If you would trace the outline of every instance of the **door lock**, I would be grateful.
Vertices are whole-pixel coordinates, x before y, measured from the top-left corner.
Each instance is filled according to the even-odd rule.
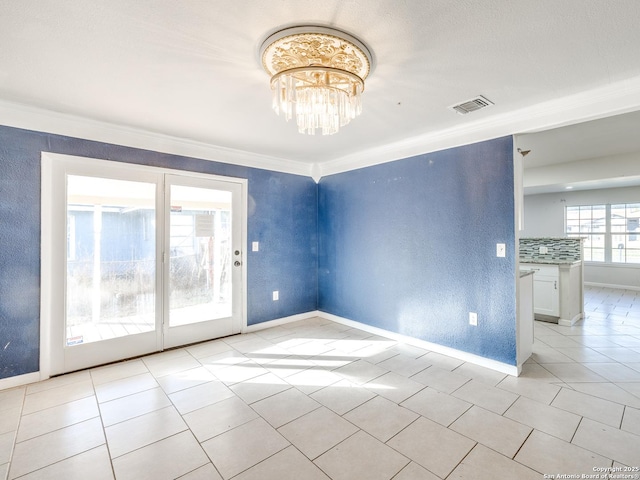
[[[237,256],[238,255],[240,255],[240,251],[239,250],[235,250],[234,254]]]
[[[235,264],[233,265],[237,267],[241,265],[241,262],[236,260],[234,263]]]

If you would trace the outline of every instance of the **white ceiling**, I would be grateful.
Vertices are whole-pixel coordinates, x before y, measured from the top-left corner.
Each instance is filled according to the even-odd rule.
[[[640,2],[636,0],[323,0],[134,0],[89,1],[85,0],[0,0],[0,103],[23,106],[60,115],[59,119],[77,118],[205,145],[222,146],[221,150],[317,168],[383,151],[375,161],[386,161],[408,153],[419,153],[429,141],[433,147],[531,130],[640,108]],[[375,68],[366,83],[362,115],[330,137],[303,135],[272,112],[268,77],[259,64],[257,51],[263,39],[274,31],[297,24],[321,24],[344,30],[364,41],[374,54]],[[447,107],[481,94],[496,105],[462,117]],[[0,123],[22,126],[26,121],[12,119],[0,112]],[[550,155],[537,162],[553,162]],[[534,147],[536,158],[544,147]]]

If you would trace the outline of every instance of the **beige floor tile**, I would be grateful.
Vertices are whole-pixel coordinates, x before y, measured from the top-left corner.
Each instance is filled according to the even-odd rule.
[[[597,352],[589,347],[584,346],[576,348],[562,348],[561,352],[565,355],[577,362],[583,363],[588,362],[592,363],[611,362],[610,358]]]
[[[375,394],[364,387],[352,383],[345,380],[343,380],[330,386],[317,391],[310,395],[310,397],[332,410],[339,415],[342,415],[361,405],[375,396]]]
[[[436,390],[430,387],[428,387],[405,401],[400,405],[444,426],[448,426],[462,415],[466,411],[473,406],[472,404]]]
[[[149,372],[145,364],[142,360],[138,359],[117,363],[117,364],[94,368],[90,370],[90,372],[94,385],[98,385]]]
[[[269,372],[267,370],[257,363],[250,360],[248,361],[218,369],[213,372],[217,379],[229,386],[263,375]]]
[[[249,358],[233,349],[226,351],[198,359],[201,364],[209,370],[214,373],[218,370],[233,365],[241,364],[241,363],[249,361]]]
[[[350,382],[357,384],[362,385],[374,379],[383,375],[390,371],[377,365],[372,364],[364,360],[359,360],[334,370],[334,372]]]
[[[95,397],[93,396],[81,399],[22,416],[16,440],[19,442],[47,433],[97,417],[100,415]]]
[[[385,442],[417,419],[419,415],[412,411],[402,407],[382,397],[378,396],[374,398],[347,413],[344,418],[364,430],[378,439]]]
[[[244,400],[248,405],[291,388],[290,384],[272,373],[266,373],[266,374],[246,380],[246,381],[233,385],[230,388],[236,395]]]
[[[191,412],[184,415],[184,419],[199,442],[201,442],[225,432],[250,421],[258,417],[254,410],[239,398],[234,396],[216,403]]]
[[[412,461],[400,471],[397,475],[393,477],[393,480],[441,480],[437,476],[416,463]]]
[[[515,457],[516,461],[542,474],[554,475],[558,473],[577,474],[593,474],[593,466],[611,466],[611,460],[607,458],[539,431],[534,430]]]
[[[454,370],[454,372],[492,386],[496,386],[509,375],[484,367],[466,362]]]
[[[624,386],[629,385],[628,383],[620,384],[608,383],[571,383],[567,384],[571,389],[620,404],[631,406],[635,408],[640,408],[640,398],[630,393],[623,388]]]
[[[411,377],[412,380],[419,382],[445,393],[451,393],[456,390],[469,381],[471,378],[436,366],[432,366]]]
[[[252,421],[204,442],[202,446],[224,479],[228,479],[248,469],[278,452],[289,446],[289,442],[282,436],[262,418],[258,418]]]
[[[627,363],[633,363],[640,362],[640,352],[636,352],[632,349],[620,347],[614,348],[608,348],[595,348],[595,350],[609,357],[618,362]]]
[[[206,454],[190,432],[185,431],[129,453],[113,460],[113,466],[117,480],[138,480],[142,479],[165,480],[172,480],[193,471],[209,462]],[[211,477],[212,480],[217,477]]]
[[[468,437],[510,458],[514,456],[531,432],[532,428],[479,407],[474,406],[468,410],[449,427],[450,429]]]
[[[168,394],[172,393],[208,382],[216,380],[216,377],[207,369],[201,366],[199,367],[170,374],[157,378],[158,382],[164,391]]]
[[[21,405],[13,408],[9,409],[0,410],[0,435],[8,432],[14,432],[18,429],[18,425],[20,420],[22,410]]]
[[[105,431],[111,457],[115,458],[178,433],[187,429],[187,426],[174,407],[170,406],[105,428]]]
[[[6,464],[0,464],[0,479],[5,479],[7,476],[8,475],[9,463],[4,463]]]
[[[393,372],[389,372],[363,385],[366,388],[377,394],[390,400],[395,403],[399,403],[424,389],[425,385]]]
[[[318,458],[314,462],[333,480],[386,480],[390,479],[405,466],[409,463],[409,459],[400,454],[364,432],[360,431],[347,439]]]
[[[0,412],[10,409],[18,408],[22,408],[23,403],[25,395],[26,387],[17,387],[19,388],[14,388],[0,391]]]
[[[13,455],[9,474],[9,478],[13,479],[99,446],[105,444],[105,438],[100,418],[95,418],[42,435],[16,444]]]
[[[45,467],[30,474],[20,477],[21,480],[50,480],[54,479],[75,480],[112,480],[114,477],[108,450],[104,444],[98,447],[68,458],[52,465]]]
[[[11,431],[0,435],[0,465],[7,463],[11,460],[11,456],[14,446],[16,436],[16,432]]]
[[[551,404],[553,406],[588,418],[618,428],[621,424],[624,406],[579,392],[563,388]]]
[[[508,376],[497,385],[497,387],[528,398],[544,404],[550,404],[560,390],[559,386],[530,378],[521,377]]]
[[[556,383],[562,381],[542,365],[535,363],[525,363],[522,368],[521,376],[517,378],[524,378],[538,380],[542,380],[548,383]]]
[[[154,388],[158,387],[158,383],[150,373],[144,373],[101,384],[95,386],[95,390],[97,398],[100,403],[109,401]]]
[[[234,394],[228,387],[218,380],[213,381],[173,393],[168,396],[177,409],[183,415],[187,413],[204,407],[234,396]]]
[[[179,477],[180,480],[222,480],[222,478],[218,472],[215,468],[212,463],[208,463],[184,475]]]
[[[275,360],[264,367],[271,373],[281,378],[285,379],[292,375],[317,366],[313,360],[307,358],[291,357]]]
[[[313,367],[287,377],[286,381],[307,395],[328,386],[343,380],[342,377],[328,370]]]
[[[195,358],[198,359],[209,357],[226,352],[234,350],[230,345],[222,340],[214,340],[212,341],[206,342],[186,347],[185,346],[185,350]]]
[[[94,388],[90,379],[44,390],[36,393],[26,395],[24,398],[23,415],[35,412],[94,395]]]
[[[161,388],[157,387],[145,391],[103,403],[99,405],[102,420],[105,427],[124,421],[128,420],[141,415],[170,406],[171,402]]]
[[[328,480],[328,478],[322,471],[295,448],[290,446],[261,462],[237,476],[233,480]]]
[[[585,366],[606,379],[611,382],[640,382],[640,371],[635,370],[619,363],[615,362],[616,363],[584,363]]]
[[[450,473],[475,445],[474,441],[427,419],[421,417],[386,443],[391,447],[440,477],[445,478]]]
[[[563,382],[606,382],[607,380],[590,369],[578,363],[548,363],[543,366]]]
[[[640,466],[640,438],[638,430],[633,433],[615,428],[585,418],[581,423],[571,443],[631,467],[636,467]]]
[[[426,368],[427,368],[434,364],[424,355],[415,359],[413,356],[403,354],[399,354],[390,358],[380,362],[377,365],[390,371],[402,376],[409,377],[418,373]]]
[[[490,386],[476,380],[471,380],[451,394],[454,396],[499,414],[503,414],[515,401],[519,396],[498,388]]]
[[[273,427],[277,428],[320,407],[320,404],[296,389],[289,389],[260,401],[253,403],[252,408],[260,415],[270,423]]]
[[[147,362],[145,358],[145,362],[150,372],[157,378],[167,375],[176,374],[176,373],[201,367],[200,362],[185,351],[180,350],[185,353],[174,358],[168,357],[160,361]]]
[[[452,371],[462,365],[464,361],[442,354],[435,352],[430,352],[423,356],[423,361],[429,362],[433,365],[442,369]]]
[[[344,440],[358,431],[358,428],[352,424],[325,407],[321,407],[279,428],[278,431],[302,452],[306,456],[312,460]]]
[[[623,418],[621,429],[635,434],[640,434],[640,409],[626,407]]]
[[[555,407],[540,403],[524,397],[520,397],[505,413],[504,416],[561,439],[569,442],[573,436],[581,420],[581,416]]]
[[[531,357],[532,360],[538,363],[542,364],[555,363],[553,364],[567,363],[571,363],[575,361],[563,354],[556,349],[538,341],[534,341],[533,350]]]
[[[523,480],[541,480],[541,474],[478,443],[473,449],[461,462],[452,473],[449,478],[453,480],[490,480],[504,479]]]
[[[43,381],[27,385],[26,390],[26,394],[28,395],[68,385],[78,382],[91,380],[91,376],[89,371],[79,371],[81,372],[76,372],[51,378]]]

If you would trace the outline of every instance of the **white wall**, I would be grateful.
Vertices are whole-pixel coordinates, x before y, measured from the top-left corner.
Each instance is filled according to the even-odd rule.
[[[566,206],[617,203],[640,203],[640,187],[628,187],[609,189],[574,191],[534,195],[528,195],[524,197],[524,229],[520,233],[520,237],[564,237],[564,210]],[[630,288],[640,290],[640,266],[618,265],[586,264],[585,269],[585,282],[588,283]]]

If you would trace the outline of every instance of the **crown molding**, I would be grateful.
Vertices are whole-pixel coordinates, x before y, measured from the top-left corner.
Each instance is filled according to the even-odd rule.
[[[317,165],[314,169],[314,178],[335,174],[445,149],[492,139],[504,136],[531,133],[638,110],[640,109],[640,76],[634,78],[532,106],[506,113],[493,115],[477,121],[454,127],[433,132],[337,158]]]
[[[299,175],[311,176],[313,166],[305,163],[205,143],[100,121],[0,100],[0,124],[7,126],[56,134],[131,147],[237,165]]]

